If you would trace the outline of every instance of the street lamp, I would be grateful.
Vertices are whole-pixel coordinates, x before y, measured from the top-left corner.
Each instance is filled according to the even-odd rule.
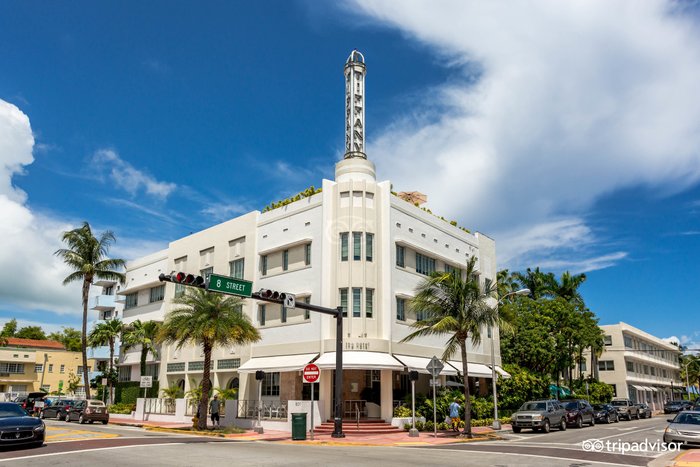
[[[492,428],[495,430],[501,430],[501,425],[498,416],[498,409],[497,390],[496,383],[497,379],[496,372],[494,342],[495,338],[492,327],[490,327],[491,335],[491,357],[492,379],[492,386],[494,405],[494,418]],[[517,296],[530,295],[531,291],[526,288],[508,293],[499,299],[496,305],[497,309],[506,298],[513,296]]]

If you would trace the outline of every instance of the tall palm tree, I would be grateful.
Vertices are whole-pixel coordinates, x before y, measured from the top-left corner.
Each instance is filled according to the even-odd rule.
[[[134,347],[140,346],[140,375],[143,376],[146,374],[146,365],[148,353],[152,354],[155,360],[158,358],[157,345],[157,337],[160,329],[161,323],[154,321],[141,322],[140,320],[137,320],[125,326],[122,333],[122,341],[124,352]]]
[[[534,269],[528,268],[524,274],[520,272],[514,272],[513,276],[519,283],[522,288],[530,289],[532,298],[536,300],[540,298],[553,297],[556,280],[553,274],[541,272],[538,266]]]
[[[485,327],[501,325],[496,307],[488,304],[496,298],[497,289],[496,284],[489,281],[482,287],[476,274],[476,258],[472,257],[467,263],[466,274],[464,279],[457,275],[447,273],[437,272],[425,279],[416,289],[416,295],[410,302],[410,309],[423,311],[425,318],[412,324],[417,330],[405,337],[401,342],[406,342],[422,336],[437,335],[450,335],[441,359],[446,362],[459,348],[461,355],[465,402],[465,427],[463,435],[472,438],[470,391],[468,382],[467,347],[467,339],[471,340],[471,345],[478,345],[481,340],[481,330]]]
[[[109,376],[108,380],[109,388],[110,402],[112,401],[113,375],[113,370],[115,346],[116,341],[123,331],[123,324],[121,320],[117,319],[111,319],[97,324],[90,333],[88,337],[88,342],[91,347],[100,347],[105,345],[109,345],[109,351],[110,355],[109,362]]]
[[[113,280],[124,283],[126,277],[120,270],[124,268],[126,262],[122,259],[107,258],[110,246],[117,240],[111,231],[105,231],[97,238],[93,233],[89,224],[85,221],[82,226],[73,230],[64,232],[61,240],[66,244],[67,248],[56,250],[55,255],[61,258],[74,271],[63,280],[64,285],[78,281],[82,281],[82,298],[83,314],[81,344],[85,394],[89,400],[90,394],[89,375],[87,369],[87,319],[88,301],[91,285],[95,279]]]
[[[211,390],[210,371],[212,349],[218,345],[225,346],[242,345],[259,341],[261,335],[242,311],[242,298],[209,292],[199,288],[188,288],[185,294],[174,299],[173,304],[180,305],[169,313],[161,329],[159,339],[168,344],[176,344],[179,349],[190,343],[201,347],[204,354],[204,363],[199,404],[199,414],[206,414],[209,395]],[[206,429],[207,423],[206,416],[201,416],[198,422],[198,429]]]
[[[554,287],[552,291],[554,295],[563,298],[569,302],[583,306],[584,306],[584,301],[582,296],[578,290],[586,279],[585,273],[572,275],[566,270],[561,276],[560,280],[554,279],[553,283]]]

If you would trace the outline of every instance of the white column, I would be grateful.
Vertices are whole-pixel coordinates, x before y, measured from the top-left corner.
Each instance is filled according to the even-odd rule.
[[[380,378],[381,394],[380,402],[381,408],[381,417],[385,422],[390,422],[393,417],[393,391],[392,370],[381,370]]]
[[[334,417],[333,410],[332,387],[333,381],[333,372],[330,370],[321,370],[321,376],[317,388],[319,392],[319,404],[323,408],[319,411],[326,417],[325,421]]]

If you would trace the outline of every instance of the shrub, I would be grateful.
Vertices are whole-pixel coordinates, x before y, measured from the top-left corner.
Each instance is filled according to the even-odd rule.
[[[402,418],[412,417],[412,411],[410,407],[402,406],[395,407],[393,417]],[[416,409],[416,417],[420,417],[422,416],[420,412]]]
[[[115,401],[117,404],[118,402],[135,404],[137,398],[142,397],[144,392],[142,388],[140,388],[140,382],[136,381],[131,381],[127,382],[118,382],[115,386]],[[153,387],[147,389],[147,397],[152,398],[157,398],[159,393],[159,385],[157,380],[153,380]]]
[[[136,405],[131,403],[119,403],[109,406],[109,412],[113,414],[130,414],[135,411]]]

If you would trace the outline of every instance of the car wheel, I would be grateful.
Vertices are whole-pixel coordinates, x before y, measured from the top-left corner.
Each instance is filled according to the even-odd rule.
[[[60,421],[61,420],[64,418],[61,413],[62,412],[57,412],[56,415],[56,419]]]
[[[102,423],[103,425],[107,425],[108,424],[108,420],[103,420]]]
[[[522,427],[513,426],[512,429],[513,432],[516,433],[520,433],[522,429],[520,428]]]
[[[565,418],[562,418],[560,422],[559,430],[562,431],[566,431],[567,427],[566,420]]]
[[[614,421],[615,423],[619,423],[620,420],[618,415],[616,414],[615,413],[615,417]]]
[[[580,428],[579,429],[583,427],[583,420],[581,416],[578,416],[575,423],[576,428]]]
[[[609,415],[606,414],[606,415],[603,420],[605,422],[603,423],[609,424],[611,423]]]
[[[550,431],[550,423],[548,419],[546,419],[542,428],[542,431],[545,433],[549,433]]]
[[[80,424],[84,424],[85,423],[85,419],[83,415],[81,414],[79,417],[78,421]]]
[[[639,412],[637,412],[635,418],[637,420],[641,419],[640,418],[640,416]]]
[[[70,414],[67,413],[65,416],[64,421],[66,422],[70,422]]]
[[[32,444],[32,447],[37,448],[39,448],[43,446],[44,442],[42,440],[41,442],[37,442]]]
[[[595,417],[592,415],[591,417],[590,426],[595,426]]]

